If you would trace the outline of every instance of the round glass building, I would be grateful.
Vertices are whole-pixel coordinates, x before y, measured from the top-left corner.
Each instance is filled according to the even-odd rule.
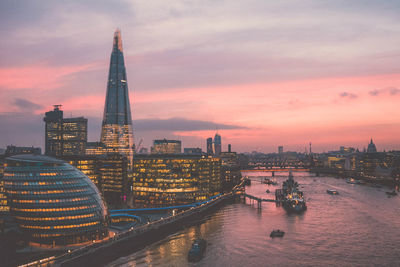
[[[97,239],[101,239],[108,235],[108,218],[107,209],[97,188],[88,177],[74,167],[60,160],[45,156],[35,155],[18,155],[6,158],[4,174],[4,185],[11,212],[27,240],[36,243],[62,246],[82,243]]]

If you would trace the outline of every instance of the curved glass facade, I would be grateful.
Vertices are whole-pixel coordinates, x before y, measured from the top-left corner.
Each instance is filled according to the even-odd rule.
[[[29,155],[18,155],[6,159],[4,175],[4,186],[9,204],[11,213],[15,218],[20,228],[29,241],[42,244],[61,245],[77,244],[106,237],[108,233],[107,227],[108,219],[107,209],[97,188],[89,178],[74,167],[60,160],[45,156]]]

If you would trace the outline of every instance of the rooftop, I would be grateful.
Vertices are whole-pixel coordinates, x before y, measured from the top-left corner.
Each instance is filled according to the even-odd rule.
[[[64,161],[54,158],[42,155],[26,154],[20,154],[22,155],[17,155],[6,158],[6,160],[19,161],[29,162],[40,163],[56,163],[60,164],[65,162]]]

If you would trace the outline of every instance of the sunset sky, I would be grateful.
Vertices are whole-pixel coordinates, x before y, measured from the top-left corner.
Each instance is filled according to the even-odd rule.
[[[230,142],[234,151],[252,151],[275,152],[280,144],[285,150],[302,151],[312,141],[314,151],[319,152],[337,149],[342,145],[364,148],[372,136],[379,150],[400,149],[400,1],[322,0],[305,1],[241,0],[230,1],[218,0],[189,1],[185,0],[119,1],[44,1],[1,0],[0,5],[0,148],[12,144],[23,146],[44,146],[44,112],[49,111],[53,104],[62,104],[65,116],[83,116],[89,118],[89,141],[99,141],[113,33],[117,27],[121,29],[132,112],[135,143],[143,138],[144,147],[149,147],[153,139],[170,138],[182,140],[184,147],[205,147],[205,137],[214,136],[217,128],[222,137],[224,151]]]

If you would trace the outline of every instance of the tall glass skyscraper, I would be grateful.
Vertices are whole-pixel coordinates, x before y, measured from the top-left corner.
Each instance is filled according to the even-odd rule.
[[[128,86],[122,46],[121,32],[117,29],[114,34],[113,45],[110,62],[110,66],[108,80],[106,98],[102,126],[101,137],[101,141],[106,147],[108,152],[113,152],[126,155],[131,165],[134,151],[132,123],[130,107],[129,94]]]
[[[214,139],[214,147],[215,155],[218,156],[220,155],[222,149],[221,144],[221,136],[217,133],[216,132]]]

